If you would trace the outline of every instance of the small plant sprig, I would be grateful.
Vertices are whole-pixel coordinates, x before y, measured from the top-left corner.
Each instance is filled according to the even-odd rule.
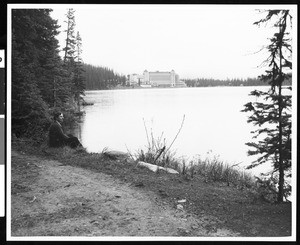
[[[144,126],[146,134],[148,146],[147,144],[147,150],[144,152],[143,150],[139,150],[137,154],[137,159],[143,161],[144,161],[161,166],[169,166],[172,161],[176,161],[175,156],[176,152],[172,152],[171,149],[172,146],[176,140],[181,131],[182,130],[185,119],[185,115],[183,115],[183,117],[180,128],[179,129],[173,140],[169,146],[167,146],[165,137],[164,139],[163,137],[164,133],[163,131],[160,136],[156,140],[153,133],[152,129],[151,127],[150,134],[149,134],[144,118],[143,119]]]

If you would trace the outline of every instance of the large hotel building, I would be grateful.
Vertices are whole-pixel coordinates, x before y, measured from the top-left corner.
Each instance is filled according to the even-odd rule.
[[[186,87],[186,84],[182,81],[180,81],[178,74],[176,74],[174,70],[173,70],[169,72],[162,72],[158,71],[154,72],[149,72],[145,70],[142,75],[136,74],[132,74],[128,75],[128,81],[129,85],[133,86],[138,85],[142,87]]]

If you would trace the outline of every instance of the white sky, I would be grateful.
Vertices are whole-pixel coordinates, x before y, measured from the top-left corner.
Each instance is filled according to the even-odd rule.
[[[267,39],[273,32],[267,27],[258,27],[252,24],[263,16],[254,9],[269,9],[275,6],[261,5],[149,5],[53,5],[52,17],[58,20],[61,26],[59,39],[63,45],[66,33],[62,31],[67,28],[64,22],[68,7],[75,9],[76,30],[82,36],[83,50],[82,58],[84,62],[92,65],[109,67],[118,73],[125,75],[132,73],[142,74],[145,69],[149,71],[169,71],[173,69],[182,78],[219,78],[217,79],[255,77],[263,73],[262,69],[257,68],[266,57],[266,53],[256,53],[264,45],[269,44]]]

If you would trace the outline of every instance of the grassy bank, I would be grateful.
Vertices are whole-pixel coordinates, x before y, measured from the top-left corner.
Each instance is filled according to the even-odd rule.
[[[243,188],[255,188],[256,182],[254,178],[250,173],[243,170],[235,169],[236,165],[231,165],[221,160],[217,157],[203,159],[199,157],[192,159],[194,160],[179,159],[167,153],[162,156],[161,159],[157,160],[157,153],[147,152],[139,151],[136,157],[137,160],[148,162],[159,166],[168,167],[176,170],[182,175],[186,178],[192,179],[196,176],[199,176],[204,179],[205,182],[220,182],[225,183],[229,186],[232,185],[236,187]]]
[[[125,182],[129,182],[133,188],[140,189],[155,193],[159,197],[163,199],[166,204],[178,208],[178,200],[187,200],[181,204],[183,209],[200,217],[205,214],[212,216],[212,222],[206,225],[208,229],[213,229],[226,227],[240,233],[243,236],[287,236],[291,235],[291,203],[277,204],[269,203],[262,199],[259,194],[252,185],[239,184],[243,182],[237,182],[230,180],[229,167],[216,161],[212,162],[203,161],[190,167],[185,169],[181,167],[181,174],[177,175],[171,174],[161,171],[155,173],[145,168],[138,167],[135,161],[112,159],[100,153],[88,153],[83,149],[74,150],[69,148],[51,149],[44,144],[36,146],[29,141],[15,139],[12,143],[12,149],[27,154],[32,154],[47,159],[58,160],[64,164],[89,169],[96,172],[102,172],[119,179]],[[231,175],[234,176],[232,171]]]

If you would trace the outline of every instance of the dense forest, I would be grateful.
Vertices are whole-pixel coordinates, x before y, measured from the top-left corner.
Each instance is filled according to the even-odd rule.
[[[98,67],[83,63],[82,56],[82,39],[79,32],[75,32],[75,11],[72,9],[67,9],[65,17],[66,29],[62,31],[65,36],[65,41],[60,50],[57,38],[60,26],[57,24],[57,20],[52,19],[50,15],[52,9],[12,9],[12,133],[18,137],[22,136],[40,139],[47,135],[46,133],[52,120],[52,116],[55,111],[60,111],[64,113],[66,124],[75,123],[77,116],[82,114],[81,107],[85,90],[90,90],[111,89],[117,86],[126,86],[126,77],[118,74],[111,69],[103,67]]]
[[[122,76],[116,73],[111,69],[104,67],[100,67],[87,64],[83,64],[83,68],[85,72],[84,74],[86,90],[94,90],[111,89],[119,85],[124,86],[126,85],[126,76]]]
[[[221,86],[264,86],[268,85],[267,83],[263,81],[259,78],[236,79],[228,79],[224,80],[209,78],[210,79],[204,78],[199,78],[195,79],[183,79],[183,80],[189,88],[190,87],[202,87]],[[291,79],[287,79],[284,83],[284,85],[291,85]]]
[[[81,56],[81,38],[79,33],[75,34],[75,20],[74,11],[70,8],[66,14],[66,22],[67,24],[65,44],[63,48],[64,54],[63,59],[59,54],[59,45],[56,36],[59,34],[57,21],[52,19],[50,15],[52,9],[13,9],[12,12],[12,131],[17,137],[22,135],[30,137],[40,138],[48,128],[51,122],[52,113],[57,110],[62,111],[65,115],[66,121],[74,121],[76,113],[80,110],[79,106],[85,89]]]

